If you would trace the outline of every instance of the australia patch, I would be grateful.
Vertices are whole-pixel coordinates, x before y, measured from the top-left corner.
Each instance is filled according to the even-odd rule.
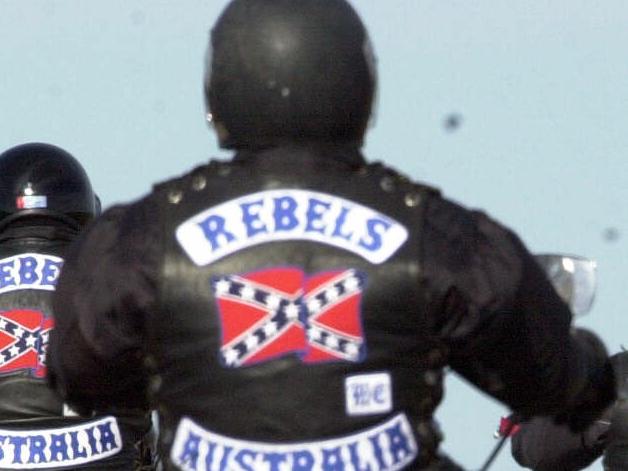
[[[212,285],[217,302],[222,331],[220,354],[223,365],[232,368],[248,366],[291,354],[298,354],[305,363],[340,361],[358,362],[364,359],[366,351],[361,315],[361,298],[367,275],[352,269],[329,271],[308,275],[300,268],[282,267],[239,275],[222,276],[213,280]]]
[[[421,444],[415,439],[410,422],[403,412],[373,427],[358,430],[346,435],[303,442],[282,443],[260,442],[225,436],[203,427],[188,417],[183,417],[179,422],[170,454],[170,458],[177,468],[185,471],[250,470],[334,471],[355,470],[399,471],[403,469],[409,469],[419,454]]]
[[[107,416],[93,421],[76,423],[70,426],[61,428],[20,430],[0,429],[0,469],[5,470],[62,469],[83,469],[82,465],[104,459],[119,453],[122,449],[122,437],[116,418]],[[96,469],[100,467],[96,466],[89,469]],[[104,464],[100,469],[105,469]]]

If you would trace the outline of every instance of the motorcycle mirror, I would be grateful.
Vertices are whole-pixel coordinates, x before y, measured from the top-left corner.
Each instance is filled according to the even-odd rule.
[[[594,300],[597,282],[597,265],[595,261],[584,257],[561,254],[538,254],[534,256],[544,270],[553,286],[564,302],[568,304],[575,316],[581,316],[589,312]]]

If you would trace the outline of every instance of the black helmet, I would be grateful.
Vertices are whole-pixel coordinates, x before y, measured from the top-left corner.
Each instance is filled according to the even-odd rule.
[[[221,146],[227,148],[249,148],[264,147],[287,141],[317,141],[361,144],[370,116],[376,85],[375,61],[367,32],[358,15],[346,0],[233,0],[222,13],[212,32],[206,67],[205,90],[208,110],[217,130]]]
[[[88,177],[82,166],[72,155],[60,148],[52,145],[40,143],[30,143],[14,147],[0,154],[0,229],[15,220],[33,216],[44,216],[63,221],[78,229],[99,213],[101,204],[93,191]]]

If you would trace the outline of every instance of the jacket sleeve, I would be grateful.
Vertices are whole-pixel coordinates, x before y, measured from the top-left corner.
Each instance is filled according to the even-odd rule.
[[[111,405],[128,408],[144,407],[147,378],[143,366],[142,346],[144,313],[154,305],[156,246],[152,232],[153,209],[144,203],[131,206],[119,206],[111,208],[85,230],[79,238],[70,246],[53,301],[55,328],[51,335],[49,351],[49,377],[53,387],[59,390],[68,403],[80,410],[92,410]]]
[[[585,332],[572,333],[570,310],[558,296],[541,268],[516,235],[480,212],[470,211],[441,198],[434,198],[428,202],[424,223],[424,265],[426,280],[433,298],[433,329],[448,349],[450,364],[455,371],[488,394],[505,403],[521,415],[528,416],[540,414],[553,415],[576,429],[582,429],[598,416],[614,398],[613,375],[604,346],[594,334]]]

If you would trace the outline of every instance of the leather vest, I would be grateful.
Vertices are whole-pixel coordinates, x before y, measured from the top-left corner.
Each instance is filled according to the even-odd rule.
[[[51,301],[63,262],[62,255],[68,242],[34,237],[4,239],[0,245],[0,399],[0,469],[30,469],[30,465],[39,469],[132,470],[138,465],[141,439],[150,425],[149,419],[139,415],[120,418],[107,414],[90,417],[80,417],[65,404],[60,396],[46,384],[46,355],[49,336],[54,326],[51,314]]]
[[[0,244],[0,334],[0,420],[0,424],[38,419],[49,419],[63,417],[64,404],[59,396],[47,386],[45,356],[49,334],[53,326],[51,311],[51,299],[62,263],[62,244],[56,246],[48,244],[45,248],[38,244],[27,243],[21,244],[14,243],[9,245]]]
[[[446,353],[431,330],[429,297],[422,277],[420,244],[423,204],[436,190],[417,185],[383,165],[326,161],[321,156],[295,155],[287,153],[231,162],[213,161],[183,177],[158,186],[151,197],[159,199],[163,230],[159,309],[147,317],[149,363],[153,378],[151,392],[160,414],[161,454],[181,463],[214,459],[218,470],[231,458],[247,469],[260,459],[275,465],[283,460],[303,460],[303,470],[316,459],[330,463],[341,458],[368,469],[360,454],[364,452],[379,469],[425,469],[433,461],[440,437],[432,415],[442,396],[442,374]],[[339,442],[325,442],[320,459],[294,444],[309,444],[344,436]],[[244,450],[243,443],[274,444],[279,455],[259,457],[264,445]],[[387,234],[403,229],[404,239],[387,240]],[[208,438],[204,446],[195,441],[198,434]],[[380,433],[386,437],[376,444],[374,436]],[[293,444],[282,452],[281,443]]]

